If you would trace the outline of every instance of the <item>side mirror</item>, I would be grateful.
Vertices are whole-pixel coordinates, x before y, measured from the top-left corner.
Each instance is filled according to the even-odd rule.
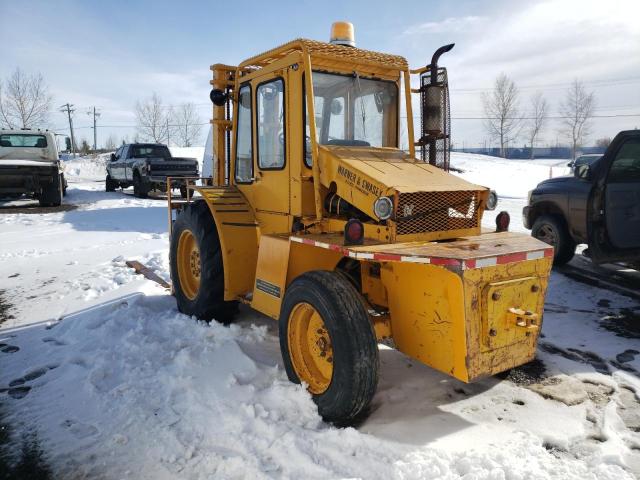
[[[567,162],[567,167],[572,168],[574,167],[574,162],[569,162],[568,164]]]
[[[110,161],[113,162],[117,160],[115,153],[111,153],[110,157]]]
[[[575,167],[574,174],[575,177],[586,180],[591,180],[591,178],[592,174],[590,165],[586,164],[582,164],[584,165],[579,165]]]

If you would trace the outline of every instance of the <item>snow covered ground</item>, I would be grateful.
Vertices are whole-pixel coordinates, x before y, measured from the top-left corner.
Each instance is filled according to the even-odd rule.
[[[136,199],[128,192],[104,193],[104,163],[78,158],[66,163],[69,188],[65,202],[74,206],[62,212],[0,213],[0,394],[0,423],[9,427],[6,451],[35,444],[44,465],[58,478],[154,479],[193,478],[283,478],[588,479],[625,479],[640,476],[640,355],[638,349],[640,305],[632,299],[575,282],[555,271],[551,277],[538,360],[505,378],[490,378],[471,385],[463,384],[385,347],[381,347],[381,376],[370,417],[356,428],[338,429],[322,422],[307,391],[288,382],[282,366],[275,322],[245,308],[233,327],[200,323],[177,312],[174,299],[161,287],[137,275],[124,262],[136,258],[169,281],[166,203],[160,199]],[[454,154],[452,162],[469,180],[493,187],[501,197],[497,211],[506,209],[511,212],[513,229],[521,228],[520,212],[529,189],[549,175],[549,163],[498,160],[478,155]],[[493,226],[493,215],[487,215],[486,226]],[[564,173],[559,165],[552,174]]]

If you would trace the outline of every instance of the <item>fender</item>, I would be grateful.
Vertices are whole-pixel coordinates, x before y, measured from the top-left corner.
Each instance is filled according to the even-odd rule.
[[[216,225],[222,252],[224,272],[224,299],[227,301],[245,299],[247,294],[253,292],[254,286],[258,252],[259,226],[253,210],[242,193],[235,186],[221,187],[195,186],[194,190],[199,192],[208,206]]]

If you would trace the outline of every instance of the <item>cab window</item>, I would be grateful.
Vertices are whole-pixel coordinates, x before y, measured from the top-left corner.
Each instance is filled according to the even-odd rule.
[[[258,151],[258,164],[261,169],[280,169],[284,167],[285,159],[284,96],[284,83],[281,78],[258,85],[256,95]]]
[[[237,130],[236,145],[235,172],[235,178],[237,183],[252,183],[253,172],[252,133],[252,118],[251,89],[249,85],[245,85],[240,88],[238,96]]]
[[[631,183],[640,182],[640,139],[630,139],[622,145],[615,158],[610,168],[608,179],[608,183]]]

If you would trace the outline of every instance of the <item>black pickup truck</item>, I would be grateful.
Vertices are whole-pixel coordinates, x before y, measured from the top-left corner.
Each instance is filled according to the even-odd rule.
[[[167,183],[167,177],[179,179],[172,184],[174,188],[180,188],[181,195],[186,198],[186,180],[180,181],[179,177],[198,177],[198,161],[193,158],[172,157],[168,147],[162,144],[135,143],[123,145],[112,154],[106,168],[105,191],[110,192],[119,187],[125,188],[133,185],[135,197],[146,198],[150,190],[166,191]]]
[[[589,246],[584,253],[596,263],[620,261],[636,264],[640,259],[640,130],[622,131],[616,136],[602,157],[593,163],[576,166],[572,176],[553,178],[542,182],[529,193],[528,205],[523,209],[523,221],[526,228],[530,229],[533,236],[554,246],[555,250],[554,264],[561,265],[571,260],[575,253],[576,245],[583,243]]]

